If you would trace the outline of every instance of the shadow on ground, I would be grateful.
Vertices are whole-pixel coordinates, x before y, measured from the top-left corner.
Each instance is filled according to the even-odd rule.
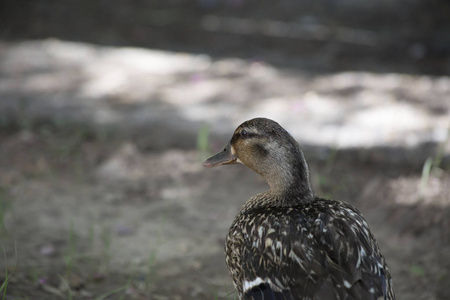
[[[447,1],[438,0],[428,1],[424,0],[410,1],[407,5],[402,1],[335,1],[321,0],[312,2],[304,1],[284,0],[279,2],[242,0],[171,1],[116,1],[113,6],[103,0],[80,3],[73,1],[41,0],[19,3],[13,0],[6,0],[1,2],[0,38],[11,41],[50,38],[54,38],[113,46],[131,46],[197,54],[207,53],[216,58],[233,57],[266,62],[284,68],[299,68],[315,72],[360,71],[443,75],[449,72],[450,41],[448,31],[450,6]]]

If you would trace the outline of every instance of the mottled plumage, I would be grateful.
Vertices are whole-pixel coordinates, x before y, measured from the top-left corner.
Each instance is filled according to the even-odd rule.
[[[205,161],[204,165],[208,167],[239,162],[244,164],[263,176],[268,182],[270,189],[249,199],[238,214],[231,226],[225,243],[226,262],[240,299],[293,299],[395,299],[391,277],[383,256],[365,220],[358,210],[344,202],[322,199],[314,195],[309,183],[308,167],[298,144],[279,124],[269,119],[257,118],[244,123],[237,128],[228,146],[221,152]]]

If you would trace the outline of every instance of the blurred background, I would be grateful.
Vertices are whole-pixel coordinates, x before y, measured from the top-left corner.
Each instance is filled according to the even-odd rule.
[[[347,201],[364,213],[388,261],[399,299],[450,299],[450,136],[450,2],[442,0],[365,1],[341,0],[296,1],[210,0],[131,1],[2,0],[0,4],[0,290],[5,299],[237,299],[224,263],[223,242],[232,220],[246,199],[268,188],[261,178],[241,165],[204,170],[201,161],[224,146],[240,123],[255,116],[275,119],[300,142],[309,163],[313,188],[319,196]]]

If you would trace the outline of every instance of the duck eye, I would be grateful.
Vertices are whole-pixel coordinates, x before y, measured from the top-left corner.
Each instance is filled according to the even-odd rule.
[[[247,137],[247,131],[243,129],[243,130],[240,131],[240,136],[243,138]]]

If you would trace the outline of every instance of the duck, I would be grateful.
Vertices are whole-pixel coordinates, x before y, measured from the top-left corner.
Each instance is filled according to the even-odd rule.
[[[329,300],[378,299],[391,300],[395,299],[392,280],[386,261],[364,217],[355,207],[343,201],[325,199],[315,195],[310,183],[308,166],[299,144],[286,130],[275,121],[265,118],[255,118],[240,124],[234,132],[230,141],[223,150],[204,161],[203,166],[208,168],[226,165],[243,164],[263,177],[269,186],[268,190],[252,197],[246,201],[232,223],[225,240],[225,261],[232,279],[239,300]]]

